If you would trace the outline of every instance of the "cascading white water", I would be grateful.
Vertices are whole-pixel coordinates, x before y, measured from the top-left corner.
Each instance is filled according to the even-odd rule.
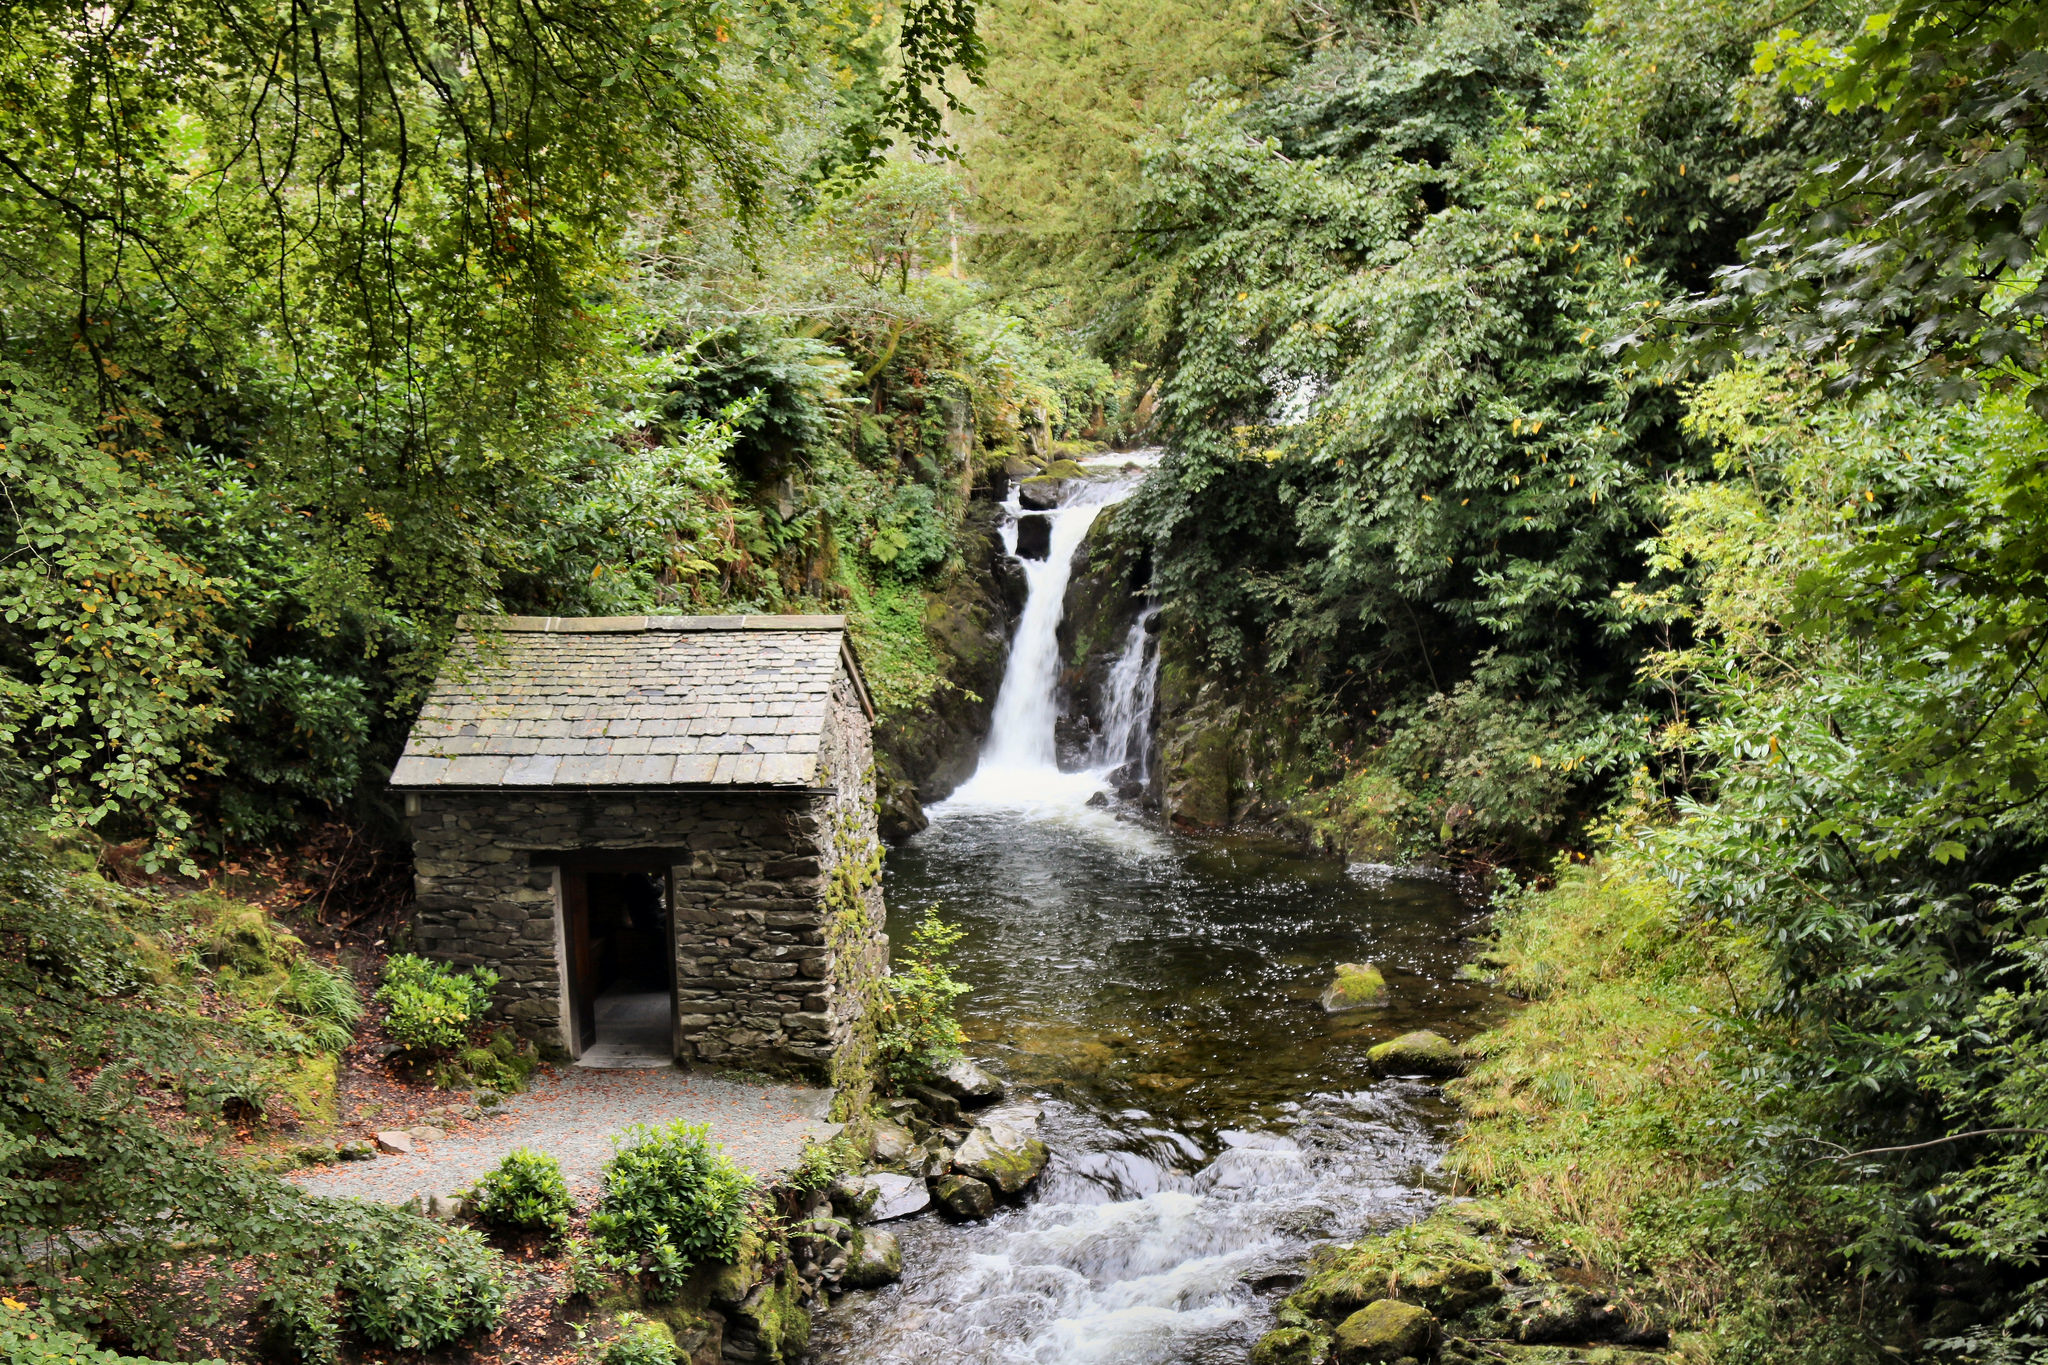
[[[1012,640],[988,735],[974,776],[945,804],[960,809],[992,805],[1078,805],[1101,786],[1094,772],[1061,773],[1057,759],[1054,730],[1059,718],[1059,628],[1076,552],[1102,510],[1129,495],[1155,457],[1152,451],[1117,457],[1122,469],[1069,483],[1058,507],[1039,513],[1051,521],[1047,558],[1021,560],[1028,594]],[[1014,493],[1005,508],[1010,514],[1002,531],[1006,551],[1016,553],[1019,519],[1026,514]],[[1132,678],[1134,694],[1145,682]]]
[[[1084,484],[1056,509],[1041,513],[1052,521],[1049,551],[1045,560],[1021,560],[1029,592],[1016,629],[980,762],[982,769],[1038,769],[1056,767],[1054,728],[1058,719],[1057,686],[1060,659],[1057,633],[1076,551],[1102,509],[1129,491],[1128,483]],[[1017,528],[1014,518],[1004,529],[1006,548],[1015,553]]]
[[[1156,701],[1159,661],[1152,628],[1159,611],[1156,605],[1147,605],[1133,622],[1120,655],[1106,677],[1102,727],[1091,757],[1099,767],[1112,772],[1128,767],[1128,779],[1143,783],[1149,776],[1148,725]]]

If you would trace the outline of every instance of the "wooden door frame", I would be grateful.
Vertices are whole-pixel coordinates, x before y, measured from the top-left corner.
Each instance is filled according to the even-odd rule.
[[[594,994],[588,981],[588,876],[592,873],[644,872],[661,877],[668,907],[669,935],[664,958],[672,1005],[677,989],[674,865],[681,851],[670,849],[597,849],[532,854],[532,864],[553,866],[555,883],[556,939],[563,1039],[571,1058],[579,1057],[595,1041]],[[671,1017],[671,1046],[675,1037],[675,1021]]]

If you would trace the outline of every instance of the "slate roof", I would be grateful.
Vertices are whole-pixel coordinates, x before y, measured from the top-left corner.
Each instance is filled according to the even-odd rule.
[[[813,787],[833,682],[842,665],[853,677],[864,708],[873,716],[841,616],[684,616],[576,618],[503,617],[461,622],[462,629],[390,781],[397,788],[596,787]]]

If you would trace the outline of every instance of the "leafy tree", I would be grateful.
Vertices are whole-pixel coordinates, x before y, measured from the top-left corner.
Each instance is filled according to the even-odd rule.
[[[2033,4],[1944,5],[1910,2],[1843,29],[1780,30],[1757,46],[1756,67],[1789,89],[1877,127],[1873,140],[1819,164],[1746,245],[1747,259],[1720,272],[1716,296],[1672,311],[1695,326],[1684,333],[1690,357],[1711,362],[1781,351],[1815,362],[1842,361],[1827,381],[1831,393],[1863,392],[1897,377],[1925,386],[1940,401],[1971,398],[1986,380],[2001,388],[2043,371],[2040,323],[2048,302],[2040,277],[2039,245],[2048,220],[2048,144],[2041,131],[2048,106],[2047,17]],[[2048,409],[2048,390],[2023,385]]]

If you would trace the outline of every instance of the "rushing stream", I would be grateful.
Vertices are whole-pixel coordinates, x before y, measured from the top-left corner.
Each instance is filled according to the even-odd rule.
[[[975,989],[962,1008],[972,1054],[1043,1102],[1053,1162],[1032,1199],[977,1225],[952,1225],[930,1215],[894,1225],[904,1244],[904,1282],[875,1294],[849,1296],[819,1323],[818,1358],[861,1365],[996,1362],[1240,1365],[1313,1245],[1414,1219],[1433,1201],[1432,1178],[1453,1114],[1431,1084],[1370,1076],[1363,1055],[1372,1043],[1424,1025],[1461,1039],[1494,1015],[1485,990],[1452,979],[1476,910],[1450,881],[1399,870],[1319,861],[1245,840],[1184,840],[1137,819],[1134,808],[1086,806],[1111,768],[1141,756],[1157,672],[1141,618],[1113,675],[1092,771],[1061,773],[1054,760],[1056,625],[1073,553],[1098,510],[1124,488],[1088,486],[1053,515],[1051,556],[1025,565],[1031,587],[979,771],[953,798],[930,809],[931,826],[890,855],[887,891],[897,938],[931,901],[967,931],[954,970]],[[1385,1009],[1327,1017],[1316,1000],[1337,961],[1373,961],[1385,970],[1394,1003]]]

